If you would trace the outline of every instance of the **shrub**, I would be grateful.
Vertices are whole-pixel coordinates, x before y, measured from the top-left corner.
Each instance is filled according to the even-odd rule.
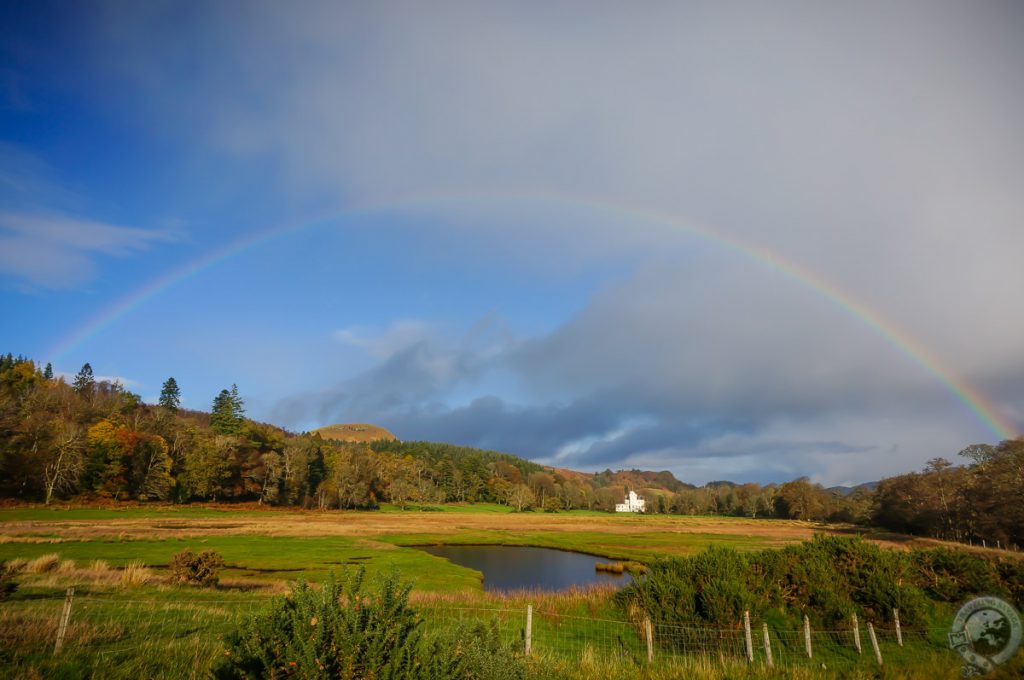
[[[636,580],[616,595],[617,601],[634,619],[647,614],[656,624],[736,626],[747,609],[753,617],[770,620],[774,625],[797,626],[805,613],[817,625],[842,626],[854,612],[869,620],[888,620],[894,607],[900,610],[901,620],[910,625],[923,624],[930,609],[928,595],[936,599],[948,599],[948,591],[938,598],[934,590],[923,590],[919,557],[914,553],[882,549],[875,544],[860,539],[832,536],[817,536],[814,540],[780,549],[744,554],[722,547],[712,547],[692,557],[661,560],[651,565],[645,578]],[[971,579],[973,584],[993,583],[986,573],[997,573],[992,569]],[[962,565],[955,569],[959,574],[965,570]]]
[[[456,632],[427,638],[423,633],[421,616],[407,604],[411,585],[403,584],[396,573],[385,578],[375,594],[363,591],[365,571],[361,568],[338,579],[332,574],[319,590],[303,582],[294,586],[290,596],[277,599],[269,611],[255,616],[226,638],[227,650],[212,670],[215,677],[223,679],[282,677],[395,680],[431,680],[435,678],[515,680],[526,677],[525,662],[500,643],[496,627],[459,628]]]
[[[224,565],[224,561],[220,554],[214,551],[207,551],[197,554],[189,549],[176,553],[172,558],[169,566],[173,580],[177,582],[203,586],[212,586],[217,584],[219,580],[219,571]]]

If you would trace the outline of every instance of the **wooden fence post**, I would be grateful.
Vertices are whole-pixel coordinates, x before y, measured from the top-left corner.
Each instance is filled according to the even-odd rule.
[[[532,604],[529,604],[527,608],[525,638],[525,653],[528,657],[531,653],[532,645]]]
[[[871,641],[877,662],[880,666],[883,664],[882,656],[872,622],[868,622],[868,628],[869,636]]]
[[[767,664],[769,667],[773,667],[773,658],[769,633],[767,623],[763,623],[762,629],[763,631],[763,640]]]
[[[745,643],[746,655],[748,663],[752,663],[754,659],[749,611],[745,610],[744,613],[744,623]]]
[[[895,631],[898,644],[901,648],[903,645],[903,641],[900,622],[899,615],[899,610],[894,607],[893,612],[895,627]]]
[[[647,657],[648,663],[653,663],[653,630],[652,623],[649,617],[645,615],[644,623],[644,627],[647,651]]]
[[[74,587],[69,587],[66,592],[66,595],[57,633],[54,650],[54,655],[59,654],[63,646],[64,639],[71,615],[74,593]]]
[[[804,619],[804,633],[805,649],[807,656],[809,659],[813,658],[811,636],[809,617],[805,614]]]
[[[852,625],[854,640],[854,644],[857,651],[858,655],[862,654],[862,649],[858,617],[855,613],[852,616]]]

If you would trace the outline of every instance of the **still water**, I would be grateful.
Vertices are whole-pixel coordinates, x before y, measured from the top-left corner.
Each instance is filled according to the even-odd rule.
[[[482,572],[484,576],[483,582],[485,591],[505,591],[523,588],[538,588],[546,590],[557,590],[597,583],[612,583],[622,587],[633,579],[629,574],[613,574],[595,571],[595,563],[611,561],[580,553],[543,548],[503,546],[465,546],[443,545],[439,546],[425,546],[420,549],[460,565]]]

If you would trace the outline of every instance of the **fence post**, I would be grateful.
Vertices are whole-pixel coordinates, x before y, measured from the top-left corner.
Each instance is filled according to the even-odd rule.
[[[748,663],[752,663],[754,659],[752,640],[749,611],[745,609],[744,614],[744,625],[745,641],[746,655]]]
[[[868,622],[868,628],[869,636],[871,641],[877,662],[880,666],[883,664],[882,656],[873,626],[872,622]]]
[[[649,616],[645,616],[644,623],[644,627],[646,642],[648,663],[653,663],[653,632],[652,623]]]
[[[903,642],[900,622],[899,615],[899,610],[894,607],[893,612],[895,627],[895,631],[898,644],[901,648],[903,646]]]
[[[809,659],[813,658],[811,636],[809,617],[805,614],[804,619],[804,633],[805,649],[807,656]]]
[[[767,623],[763,623],[762,628],[765,653],[768,667],[773,667],[773,658],[768,627]]]
[[[525,655],[529,656],[531,654],[532,644],[532,610],[533,612],[532,604],[529,604],[527,608],[525,638]]]
[[[62,648],[67,627],[69,622],[72,608],[74,593],[74,587],[69,587],[66,592],[66,595],[57,633],[54,650],[54,655],[59,654]]]
[[[857,651],[858,655],[862,654],[862,649],[860,631],[858,618],[856,614],[852,614],[852,624],[854,640],[854,644]]]

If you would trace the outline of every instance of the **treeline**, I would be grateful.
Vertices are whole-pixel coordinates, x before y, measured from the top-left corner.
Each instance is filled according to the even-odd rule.
[[[944,458],[932,459],[923,472],[901,475],[883,480],[876,489],[871,519],[874,524],[897,531],[964,542],[981,543],[994,547],[1015,547],[1024,545],[1024,438],[1018,438],[995,445],[972,445],[959,454],[970,463],[959,467]]]
[[[235,386],[222,390],[212,402],[210,413],[182,409],[178,382],[172,377],[165,382],[157,405],[147,404],[120,384],[96,380],[88,363],[70,383],[23,357],[0,356],[0,493],[5,497],[48,502],[66,498],[155,501],[251,501],[278,505],[323,508],[373,508],[386,501],[405,507],[410,503],[489,502],[504,504],[520,511],[535,509],[554,511],[581,509],[612,511],[630,488],[647,497],[649,513],[709,514],[855,521],[867,516],[866,500],[830,493],[804,479],[778,485],[716,483],[699,488],[680,482],[670,472],[606,471],[591,475],[548,468],[509,454],[438,443],[387,441],[359,444],[324,440],[317,434],[296,434],[245,418],[244,404]]]
[[[221,391],[213,401],[210,413],[181,409],[178,383],[171,377],[165,382],[157,405],[150,405],[118,383],[95,380],[87,363],[71,383],[54,376],[49,364],[41,370],[27,358],[0,355],[0,496],[48,503],[65,498],[153,501],[243,501],[317,508],[375,508],[382,502],[443,502],[452,500],[510,503],[524,509],[532,506],[523,481],[543,468],[506,454],[434,444],[382,444],[377,451],[368,445],[326,441],[316,434],[297,434],[244,418],[244,404],[235,386]]]
[[[385,441],[362,444],[324,440],[317,434],[297,434],[246,418],[244,404],[234,385],[219,392],[208,413],[180,408],[180,390],[173,377],[165,382],[157,405],[147,404],[120,384],[96,380],[88,363],[70,383],[26,358],[0,355],[0,496],[47,503],[66,498],[187,502],[196,501],[245,501],[312,508],[374,508],[384,501],[400,505],[454,502],[488,502],[504,504],[518,510],[612,510],[633,489],[647,500],[647,513],[760,517],[875,524],[898,531],[958,540],[1020,545],[1024,528],[1024,440],[973,446],[962,452],[971,464],[960,468],[938,458],[924,472],[899,476],[882,481],[877,489],[826,489],[803,478],[780,484],[713,482],[698,488],[680,481],[667,471],[609,470],[592,474],[548,468],[509,454],[438,443]]]

